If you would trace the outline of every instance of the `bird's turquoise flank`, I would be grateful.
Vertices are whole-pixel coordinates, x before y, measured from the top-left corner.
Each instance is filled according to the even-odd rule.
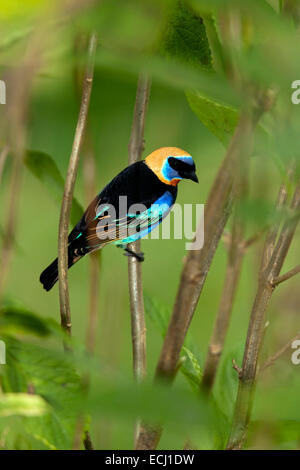
[[[174,202],[174,199],[172,195],[169,191],[166,191],[161,197],[154,202],[154,203],[149,209],[138,215],[137,220],[141,221],[142,226],[143,221],[147,224],[146,228],[122,240],[121,243],[123,245],[136,241],[139,239],[144,237],[160,224],[161,220],[167,216],[171,209]],[[119,244],[120,240],[114,243]],[[131,213],[127,215],[132,216]]]
[[[166,159],[162,167],[161,171],[164,178],[168,181],[170,181],[175,178],[178,179],[182,180],[182,177],[179,176],[177,171],[172,168],[171,167],[168,162],[168,159]],[[194,163],[193,158],[190,156],[176,156],[175,158],[184,162],[188,164],[193,165]]]
[[[95,220],[106,211],[109,209],[109,206],[105,205],[107,206],[104,206],[100,205],[97,209],[96,215],[94,219]],[[99,209],[100,206],[100,211]]]

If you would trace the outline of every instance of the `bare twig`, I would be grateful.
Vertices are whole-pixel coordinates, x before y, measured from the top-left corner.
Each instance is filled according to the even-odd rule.
[[[146,376],[146,334],[143,293],[142,276],[142,265],[135,257],[128,257],[128,263],[129,288],[131,315],[132,349],[133,347],[133,369],[136,380],[140,381]],[[141,75],[138,82],[134,112],[131,134],[128,149],[128,163],[132,164],[140,160],[144,149],[144,129],[151,84],[149,78]],[[135,252],[140,252],[140,240],[130,245],[130,249]],[[135,431],[135,444],[140,430],[140,423],[137,423]]]
[[[259,373],[260,373],[270,366],[274,364],[276,360],[280,357],[287,351],[290,349],[293,342],[300,339],[300,333],[298,333],[298,334],[282,347],[275,353],[268,358],[260,367],[259,365]]]
[[[297,265],[297,266],[286,273],[271,280],[273,286],[276,286],[281,283],[289,279],[294,276],[300,272],[300,265]]]
[[[261,238],[265,233],[268,228],[267,226],[255,233],[246,240],[244,241],[243,246],[244,251],[246,251],[254,244],[261,239]]]
[[[233,186],[236,163],[242,158],[246,160],[251,150],[251,145],[253,134],[259,115],[251,116],[247,113],[242,113],[240,120],[231,141],[225,158],[215,180],[209,195],[205,209],[204,244],[201,250],[190,251],[186,257],[184,264],[178,289],[173,312],[165,338],[156,370],[156,379],[162,379],[169,382],[173,380],[183,343],[198,302],[201,293],[216,249],[231,211],[234,194]],[[160,430],[146,430],[139,435],[138,449],[152,449],[156,447],[160,437]],[[199,226],[198,230],[203,229]]]
[[[242,371],[242,370],[237,364],[235,360],[236,359],[232,359],[232,366],[233,368],[237,373],[240,378]]]
[[[82,98],[78,120],[66,179],[59,224],[58,249],[59,290],[61,322],[62,327],[70,336],[71,332],[71,321],[70,306],[68,284],[68,234],[70,214],[74,189],[79,161],[80,151],[87,119],[90,98],[92,86],[94,69],[94,64],[97,41],[96,35],[92,34],[90,38],[89,45],[88,61],[84,78]]]
[[[287,254],[297,226],[300,217],[299,213],[300,203],[300,181],[295,190],[292,202],[290,208],[291,212],[295,214],[295,217],[287,217],[276,243],[278,228],[276,224],[269,232],[267,238],[263,255],[257,292],[253,306],[248,330],[243,362],[233,420],[232,428],[227,447],[229,449],[241,449],[246,438],[248,426],[250,419],[255,388],[255,383],[257,371],[257,365],[264,334],[265,316],[268,305],[274,289],[271,281],[279,275]],[[286,200],[286,190],[282,187],[280,191],[278,201]]]

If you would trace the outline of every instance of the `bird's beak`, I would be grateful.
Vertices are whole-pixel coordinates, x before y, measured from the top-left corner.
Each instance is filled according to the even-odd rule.
[[[186,177],[189,179],[197,183],[199,183],[198,177],[197,176],[195,172],[191,172],[193,173],[188,173],[190,174]]]

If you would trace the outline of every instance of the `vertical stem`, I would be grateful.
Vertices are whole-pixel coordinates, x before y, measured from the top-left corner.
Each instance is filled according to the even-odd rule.
[[[244,233],[245,229],[244,225],[243,216],[241,213],[241,200],[246,197],[248,190],[248,161],[243,160],[238,162],[237,169],[238,174],[236,184],[236,204],[229,246],[228,253],[228,261],[223,289],[220,304],[208,350],[201,386],[203,385],[206,391],[210,392],[213,386],[219,363],[223,350],[232,312],[243,260],[245,250],[244,245]]]
[[[68,284],[68,241],[69,221],[74,189],[77,173],[81,146],[86,125],[94,72],[94,65],[97,42],[97,38],[95,34],[91,34],[89,44],[88,60],[83,85],[83,89],[79,115],[73,143],[65,185],[60,217],[58,243],[58,260],[59,282],[59,292],[60,304],[61,324],[63,329],[71,336],[71,317]]]
[[[171,378],[174,374],[186,333],[190,324],[201,293],[216,249],[226,223],[231,212],[232,202],[232,190],[236,163],[241,158],[247,158],[251,149],[251,144],[254,128],[256,123],[250,115],[243,114],[230,144],[227,154],[216,178],[208,198],[205,209],[204,245],[201,250],[191,250],[186,257],[178,289],[173,312],[157,367],[156,375]]]
[[[263,260],[267,260],[267,265],[262,264],[260,272],[258,288],[253,306],[248,330],[246,343],[236,402],[231,433],[229,439],[227,449],[241,449],[245,441],[251,414],[254,394],[258,360],[264,334],[265,315],[274,287],[271,280],[279,274],[287,254],[299,220],[300,196],[300,181],[296,188],[291,205],[291,210],[294,216],[286,220],[280,234],[277,242],[272,251],[266,243],[263,256]],[[271,230],[267,240],[270,244],[274,245],[274,238],[269,236],[275,232]]]
[[[146,376],[146,333],[144,313],[143,287],[142,282],[142,265],[135,257],[128,257],[128,264],[129,288],[131,315],[132,349],[133,347],[133,369],[136,380],[140,381]],[[138,82],[134,112],[131,134],[128,149],[129,158],[127,163],[131,164],[141,159],[142,154],[144,147],[144,129],[151,84],[149,78],[140,75]],[[136,252],[140,252],[140,240],[130,245],[130,249]],[[141,424],[137,423],[135,434],[135,443]]]
[[[219,309],[210,341],[203,373],[202,384],[207,391],[211,391],[213,386],[221,356],[223,351],[225,340],[229,325],[235,297],[241,270],[244,252],[242,244],[243,236],[243,231],[242,226],[235,221],[230,242],[229,252],[224,284]]]

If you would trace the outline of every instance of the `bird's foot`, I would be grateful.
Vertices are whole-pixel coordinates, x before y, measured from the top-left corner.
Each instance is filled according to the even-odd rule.
[[[136,258],[139,262],[143,262],[144,260],[144,253],[142,252],[135,252],[131,250],[128,248],[124,248],[125,253],[123,254],[126,256],[128,256]]]

